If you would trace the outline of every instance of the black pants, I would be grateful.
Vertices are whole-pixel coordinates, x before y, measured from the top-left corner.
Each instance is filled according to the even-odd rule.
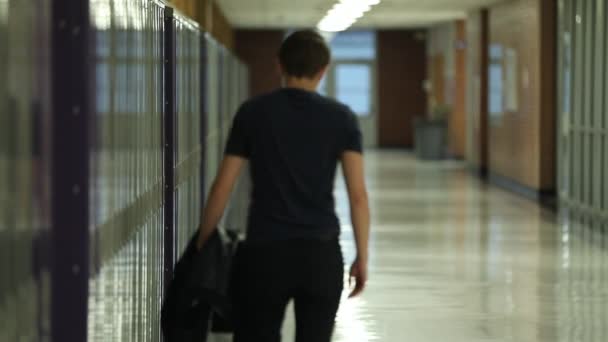
[[[237,258],[234,295],[236,313],[234,342],[281,342],[281,328],[288,301],[294,300],[296,323],[296,342],[330,342],[343,285],[344,265],[338,238],[327,241],[315,240],[294,240],[275,242],[248,244],[241,246]]]

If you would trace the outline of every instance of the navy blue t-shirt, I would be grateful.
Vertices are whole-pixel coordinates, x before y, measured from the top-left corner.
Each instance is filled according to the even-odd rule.
[[[272,93],[254,98],[244,103],[236,114],[226,148],[226,154],[238,156],[249,159],[252,182],[252,200],[250,205],[247,232],[247,241],[264,241],[335,236],[339,236],[340,226],[335,210],[333,191],[337,164],[343,152],[348,151],[362,152],[362,137],[356,116],[347,106],[313,92],[292,88],[283,88]]]

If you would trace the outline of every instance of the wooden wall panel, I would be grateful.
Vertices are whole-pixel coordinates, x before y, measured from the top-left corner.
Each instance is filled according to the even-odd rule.
[[[431,94],[432,100],[433,105],[447,105],[446,100],[446,89],[445,60],[444,55],[440,54],[431,57],[430,60],[432,61],[431,72],[431,77],[432,87]],[[432,110],[432,106],[430,109]]]
[[[430,86],[428,100],[428,107],[429,113],[433,110],[435,106],[453,106],[454,102],[455,74],[455,58],[454,51],[456,30],[454,22],[450,22],[439,25],[428,30],[427,49],[427,57],[428,63],[427,74],[427,78],[430,82]]]
[[[422,116],[426,115],[427,95],[423,88],[426,70],[426,43],[418,31],[404,30],[381,30],[377,32],[378,112],[378,139],[381,147],[413,147],[413,120],[415,116]]]
[[[249,67],[250,73],[250,96],[256,96],[271,91],[281,86],[281,80],[278,67],[277,53],[283,40],[284,35],[284,31],[280,30],[237,30],[235,34],[235,48],[237,56]]]
[[[204,29],[209,32],[211,31],[213,23],[213,16],[214,0],[197,0],[193,2],[197,5],[195,5],[195,18]]]
[[[195,1],[187,0],[172,0],[173,5],[181,12],[186,15],[191,17],[194,18],[194,16],[196,3]]]
[[[545,154],[554,154],[554,142],[545,137],[544,130],[554,131],[554,126],[546,124],[556,115],[548,101],[555,101],[549,88],[555,90],[555,83],[548,84],[553,78],[549,73],[555,73],[555,69],[544,66],[545,62],[552,64],[550,60],[541,62],[541,58],[547,54],[540,51],[544,40],[555,39],[555,32],[541,29],[541,15],[552,15],[541,11],[542,0],[515,0],[496,5],[489,10],[490,47],[502,55],[503,77],[503,90],[502,113],[490,117],[489,126],[489,168],[492,173],[511,179],[529,188],[540,191],[554,187],[554,180],[549,171],[555,165],[549,165],[554,157]],[[508,61],[507,57],[511,53],[516,61],[515,79],[516,83],[517,107],[509,111],[506,90],[510,89],[507,80]]]
[[[488,161],[488,138],[487,133],[488,115],[487,100],[488,98],[487,89],[488,76],[487,71],[488,65],[487,61],[488,57],[488,14],[487,10],[481,10],[469,14],[466,27],[467,37],[467,78],[466,82],[467,86],[467,103],[466,107],[467,119],[467,138],[466,159],[469,165],[483,174],[487,171]]]
[[[557,145],[556,141],[557,123],[557,71],[557,2],[553,0],[541,0],[539,6],[542,14],[540,18],[541,32],[541,53],[540,57],[541,63],[541,96],[540,141],[541,146],[540,175],[540,188],[552,190],[556,188],[557,178]]]
[[[518,0],[498,5],[490,10],[490,49],[501,50],[504,57],[505,50],[510,49],[515,52],[518,66],[517,75],[518,107],[516,111],[505,111],[490,118],[489,134],[491,138],[489,142],[490,152],[490,171],[499,175],[510,178],[532,188],[538,188],[540,184],[539,173],[540,146],[539,142],[540,118],[540,32],[539,13],[536,0]],[[505,68],[504,58],[500,62]]]
[[[454,45],[455,50],[455,93],[453,109],[449,124],[449,151],[455,157],[460,158],[464,158],[465,154],[466,136],[466,90],[467,79],[466,48],[466,21],[461,20],[456,23],[456,41]]]
[[[210,31],[215,38],[225,46],[233,51],[235,47],[235,41],[234,32],[229,22],[224,14],[219,7],[216,2],[214,2],[212,12],[213,10],[212,26]]]
[[[171,3],[181,12],[198,22],[201,28],[210,33],[216,40],[229,49],[234,50],[234,30],[224,14],[214,0],[172,0]]]

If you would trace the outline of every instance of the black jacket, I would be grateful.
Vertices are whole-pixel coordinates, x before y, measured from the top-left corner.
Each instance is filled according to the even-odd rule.
[[[165,342],[180,341],[178,342],[204,341],[211,312],[219,315],[224,319],[230,321],[231,315],[230,286],[230,279],[234,255],[235,255],[238,241],[236,234],[227,232],[221,229],[217,229],[199,252],[196,247],[197,232],[191,239],[186,250],[175,266],[173,279],[166,293],[161,312],[161,323]]]

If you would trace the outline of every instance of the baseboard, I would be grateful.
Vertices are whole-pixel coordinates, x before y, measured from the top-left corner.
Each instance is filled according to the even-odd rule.
[[[488,181],[492,184],[539,203],[542,206],[553,211],[557,211],[558,205],[556,190],[552,189],[547,190],[545,189],[538,190],[522,184],[507,177],[491,172],[486,171],[488,176],[487,177]]]

